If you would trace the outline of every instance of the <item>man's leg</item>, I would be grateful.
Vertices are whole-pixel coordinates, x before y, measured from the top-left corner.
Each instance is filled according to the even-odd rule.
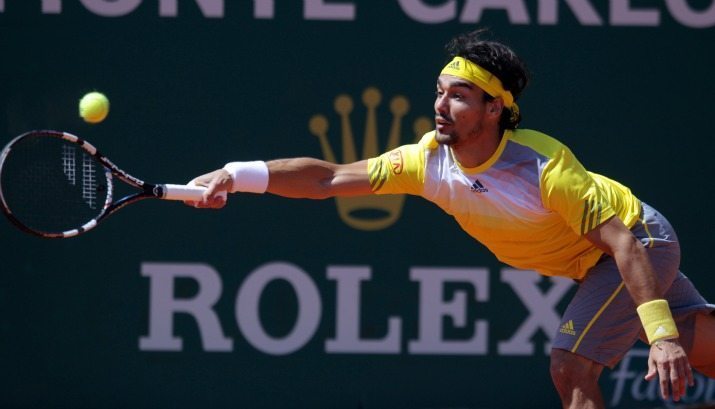
[[[715,313],[709,314],[696,314],[693,343],[688,355],[691,366],[703,374],[711,378],[715,378]]]
[[[603,369],[603,365],[568,351],[560,349],[551,349],[551,363],[550,368],[552,379],[561,399],[563,408],[568,409],[597,409],[605,407],[601,392],[598,383],[598,379]]]

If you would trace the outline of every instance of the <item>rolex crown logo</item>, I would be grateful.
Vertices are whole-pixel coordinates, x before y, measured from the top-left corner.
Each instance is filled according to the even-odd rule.
[[[338,95],[334,101],[334,108],[340,120],[342,155],[342,163],[349,163],[374,157],[411,141],[401,141],[403,119],[409,111],[409,101],[404,96],[398,95],[392,98],[389,106],[392,117],[387,143],[384,150],[378,148],[378,108],[382,99],[380,91],[373,87],[369,87],[362,93],[362,101],[366,109],[366,116],[362,152],[362,156],[358,157],[350,116],[354,108],[353,99],[346,94]],[[406,195],[370,195],[358,197],[337,197],[336,202],[339,215],[344,222],[355,229],[370,231],[383,229],[390,226],[399,219]],[[309,131],[318,138],[325,161],[338,162],[328,138],[329,121],[324,115],[316,114],[309,119]],[[419,140],[423,134],[431,130],[432,122],[426,117],[419,117],[413,123],[414,141]]]

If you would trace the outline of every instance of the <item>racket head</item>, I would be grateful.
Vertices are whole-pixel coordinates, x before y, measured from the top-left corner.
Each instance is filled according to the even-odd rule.
[[[98,154],[94,146],[71,134],[55,131],[30,131],[15,138],[6,145],[0,154],[0,204],[6,217],[21,230],[41,237],[54,238],[72,237],[92,229],[105,214],[112,201],[113,187],[111,171],[95,158]]]

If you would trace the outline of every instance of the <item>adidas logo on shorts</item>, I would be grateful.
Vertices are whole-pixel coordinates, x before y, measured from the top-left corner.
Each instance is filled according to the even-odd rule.
[[[576,334],[576,330],[575,332],[573,322],[574,321],[570,320],[569,321],[563,324],[560,328],[559,332],[562,333],[569,335],[575,336]]]

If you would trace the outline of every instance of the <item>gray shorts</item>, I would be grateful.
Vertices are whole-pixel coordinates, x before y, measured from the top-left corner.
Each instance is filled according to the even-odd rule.
[[[596,265],[590,269],[563,315],[559,330],[552,344],[553,348],[567,350],[612,368],[637,341],[642,330],[642,326],[636,311],[636,306],[624,285],[614,259],[607,255],[602,257]],[[695,312],[709,313],[715,310],[715,305],[707,303],[684,274],[679,271],[680,249],[677,237],[671,225],[659,212],[644,203],[640,219],[631,230],[646,248],[660,285],[670,306],[680,334],[680,341],[686,351],[692,347]]]

